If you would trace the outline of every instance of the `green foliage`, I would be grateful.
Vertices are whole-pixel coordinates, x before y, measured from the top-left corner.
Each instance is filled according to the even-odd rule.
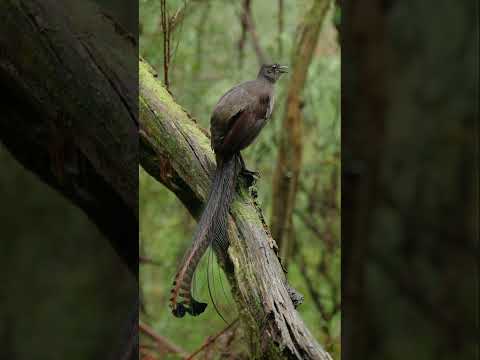
[[[338,359],[340,350],[340,311],[330,316],[340,300],[340,190],[340,51],[335,35],[332,12],[322,32],[315,56],[309,69],[307,85],[304,91],[304,152],[300,185],[294,219],[296,248],[290,263],[288,278],[291,284],[305,295],[305,303],[298,308],[316,338]],[[179,104],[190,112],[204,128],[209,128],[209,116],[216,102],[225,91],[239,82],[255,78],[258,70],[258,64],[249,33],[245,45],[243,63],[240,59],[238,45],[241,34],[241,2],[213,1],[178,1],[168,1],[169,16],[173,15],[186,4],[183,21],[176,26],[172,34],[172,55],[169,74],[170,90]],[[197,318],[176,319],[169,313],[168,305],[169,291],[177,265],[190,242],[196,223],[177,199],[163,186],[141,171],[140,176],[140,209],[141,253],[160,264],[141,266],[141,285],[147,312],[143,319],[158,332],[183,348],[191,351],[201,346],[207,336],[215,334],[226,326],[214,311],[206,287],[206,269],[198,271],[198,298],[209,303],[206,313]],[[285,1],[284,32],[278,37],[278,10],[276,2],[252,1],[252,12],[261,45],[274,62],[290,65],[298,25],[309,1]],[[260,171],[261,177],[258,183],[260,203],[267,221],[271,210],[272,177],[277,155],[278,141],[285,104],[285,95],[289,80],[288,76],[281,80],[277,89],[276,109],[271,121],[262,132],[255,144],[243,152],[249,168]],[[140,5],[141,32],[140,53],[159,73],[159,78],[163,78],[163,37],[160,23],[160,2],[155,0],[141,0]],[[235,304],[231,301],[226,301],[218,283],[215,297],[230,320],[234,320]],[[313,299],[316,295],[318,303],[329,318],[322,316]],[[283,43],[283,55],[277,55],[279,37]],[[305,278],[306,274],[316,292],[310,292]]]

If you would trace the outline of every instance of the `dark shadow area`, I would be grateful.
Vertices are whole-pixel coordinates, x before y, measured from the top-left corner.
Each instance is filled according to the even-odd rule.
[[[0,298],[0,359],[99,359],[111,352],[132,305],[136,292],[135,281],[105,238],[83,212],[18,164],[4,148],[0,146],[0,161],[2,168],[0,175],[0,216],[1,230],[0,253],[0,280],[2,287]]]
[[[371,1],[363,4],[343,2],[342,25],[342,337],[342,359],[478,359],[478,224],[479,220],[478,85],[478,2],[398,1]]]
[[[138,139],[137,135],[138,89],[138,6],[119,1],[97,1],[8,0],[0,2],[0,104],[3,112],[0,118],[0,327],[0,359],[117,359],[131,351],[130,359],[137,358],[138,258]]]

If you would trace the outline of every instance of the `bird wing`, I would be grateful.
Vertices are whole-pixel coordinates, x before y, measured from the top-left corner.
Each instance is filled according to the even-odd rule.
[[[250,113],[253,108],[255,108],[257,101],[253,96],[240,85],[239,85],[231,89],[220,98],[213,111],[211,124],[215,124],[215,126],[211,126],[212,146],[215,151],[221,151],[225,144],[224,143],[225,136],[229,133],[236,121],[242,113]]]
[[[233,153],[239,152],[246,147],[251,144],[265,124],[265,121],[263,117],[259,117],[255,111],[247,110],[238,113],[234,118],[228,131],[225,135],[222,143],[223,149],[228,149]]]
[[[220,98],[213,111],[212,118],[214,118],[218,121],[227,123],[237,114],[241,111],[243,111],[250,107],[255,106],[256,101],[254,97],[247,91],[243,88],[241,84],[231,89]]]

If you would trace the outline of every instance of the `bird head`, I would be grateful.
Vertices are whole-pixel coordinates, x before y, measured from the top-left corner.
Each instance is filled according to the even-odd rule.
[[[271,64],[267,65],[266,64],[262,65],[259,72],[258,77],[262,77],[274,83],[278,80],[283,73],[287,73],[288,71],[288,67],[277,64]]]

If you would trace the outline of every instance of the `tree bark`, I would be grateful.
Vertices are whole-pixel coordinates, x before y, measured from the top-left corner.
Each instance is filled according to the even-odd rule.
[[[302,94],[307,78],[308,69],[313,57],[322,25],[331,4],[331,0],[319,0],[314,2],[301,27],[299,40],[293,51],[293,68],[290,85],[288,90],[287,101],[282,127],[278,157],[273,179],[272,210],[271,228],[273,237],[278,243],[281,250],[281,258],[287,263],[292,240],[292,219],[301,166],[303,147],[302,140]]]
[[[229,228],[228,234],[230,245],[228,255],[232,268],[224,266],[228,276],[241,319],[251,341],[251,358],[278,359],[332,359],[314,339],[295,309],[289,294],[289,288],[281,266],[277,257],[275,242],[270,235],[254,197],[255,188],[249,188],[244,179],[239,178],[235,200],[230,209]],[[209,190],[210,180],[215,168],[214,155],[211,149],[208,133],[200,128],[190,116],[178,105],[157,79],[157,75],[145,62],[140,61],[140,162],[144,169],[173,192],[197,220]]]
[[[138,129],[137,113],[138,103],[137,52],[135,39],[108,15],[90,1],[20,0],[0,1],[0,80],[2,111],[0,119],[0,140],[21,164],[84,211],[90,219],[106,237],[134,276],[138,278]],[[136,328],[130,326],[126,339],[122,336],[122,356],[137,357]]]
[[[5,0],[0,3],[0,82],[2,90],[2,116],[0,120],[0,139],[18,161],[82,209],[105,235],[134,275],[138,275],[138,176],[137,97],[136,46],[133,40],[122,28],[90,2],[42,0],[17,1]]]
[[[386,75],[384,62],[386,46],[384,37],[385,31],[385,20],[382,14],[382,1],[371,1],[368,6],[363,7],[358,4],[348,4],[344,9],[345,13],[352,21],[344,24],[345,41],[344,48],[351,60],[347,61],[344,67],[351,77],[355,65],[358,78],[357,86],[347,86],[342,98],[342,107],[345,111],[344,116],[345,120],[342,124],[342,159],[343,168],[342,181],[342,198],[349,201],[342,201],[342,297],[349,306],[342,310],[342,320],[343,328],[342,339],[347,345],[343,355],[347,358],[369,353],[368,344],[364,335],[369,328],[370,317],[365,308],[366,267],[369,244],[369,233],[378,190],[380,156],[383,152],[386,102]],[[365,86],[365,84],[375,84],[375,86]],[[352,36],[356,32],[357,39]],[[357,16],[351,16],[355,11]]]

